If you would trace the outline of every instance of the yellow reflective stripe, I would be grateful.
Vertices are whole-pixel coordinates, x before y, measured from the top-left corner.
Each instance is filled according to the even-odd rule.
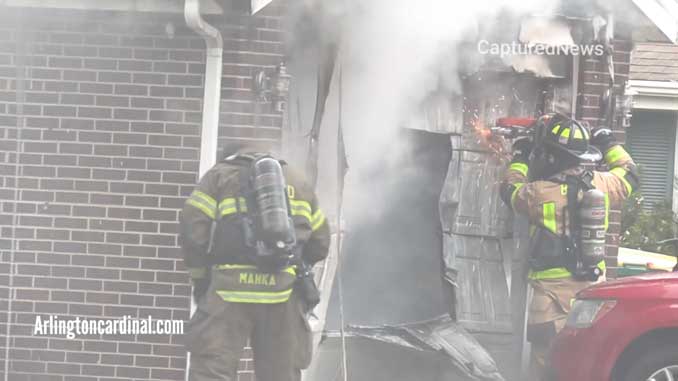
[[[571,128],[567,128],[560,132],[559,138],[560,137],[565,138],[569,138],[571,133]],[[577,129],[576,128],[574,135],[574,139],[584,139],[584,134],[582,134],[581,130]],[[553,134],[557,134],[558,130],[560,127],[560,125],[556,125],[551,131]]]
[[[513,170],[519,172],[522,176],[527,176],[528,172],[528,165],[524,163],[516,162],[517,163],[513,163],[509,166],[509,170]]]
[[[575,130],[574,139],[584,139],[584,135],[582,134],[581,130],[577,129]]]
[[[325,216],[322,210],[318,209],[313,215],[311,221],[311,230],[314,231],[318,230],[325,222],[326,220]]]
[[[216,209],[217,205],[216,201],[212,197],[207,194],[200,191],[194,190],[191,195],[190,197],[199,199],[203,201],[208,205]]]
[[[544,227],[554,233],[557,233],[556,214],[556,206],[554,202],[543,203],[543,223]]]
[[[630,183],[626,180],[625,176],[626,176],[627,172],[624,168],[618,167],[613,169],[609,171],[616,176],[621,180],[625,187],[627,192],[627,195],[631,194],[633,190],[633,188]]]
[[[309,202],[301,200],[290,200],[291,214],[294,216],[300,216],[306,218],[312,224],[312,208]]]
[[[186,202],[189,205],[193,206],[201,211],[213,220],[215,217],[217,207],[216,202],[212,197],[200,191],[194,190],[189,197]]]
[[[201,211],[211,219],[215,219],[215,209],[213,209],[201,202],[195,199],[191,198],[187,199],[186,204],[194,207]]]
[[[308,211],[309,215],[312,211],[312,208],[310,203],[306,201],[302,200],[290,200],[290,205],[295,209],[304,210]]]
[[[216,265],[214,266],[215,268],[220,270],[229,269],[255,269],[258,267],[251,265],[231,264],[219,264],[221,265]]]
[[[605,161],[607,164],[611,164],[616,162],[621,159],[626,155],[626,152],[622,146],[618,145],[616,145],[608,150],[605,154]]]
[[[218,206],[219,210],[220,216],[226,216],[224,215],[234,214],[238,212],[236,205],[236,198],[226,198],[221,201]],[[247,210],[246,200],[240,196],[239,200],[240,204],[240,208],[242,212],[246,212]]]
[[[516,187],[513,192],[512,192],[510,201],[511,203],[511,207],[514,208],[515,198],[517,197],[518,193],[518,191],[526,184],[522,183],[515,183],[514,186]]]
[[[563,267],[553,268],[540,271],[530,272],[529,278],[535,280],[552,279],[556,279],[569,277],[572,275],[567,269]]]
[[[215,265],[214,267],[219,270],[229,270],[233,269],[238,270],[258,270],[257,266],[252,265],[232,264],[221,264],[219,265]],[[289,266],[279,271],[291,274],[296,276],[296,266]]]
[[[555,279],[566,278],[572,276],[572,275],[566,268],[562,267],[554,268],[539,271],[530,271],[528,278],[534,280],[542,280]],[[597,266],[599,268],[605,273],[606,269],[606,264],[604,260],[599,262]]]
[[[238,303],[251,303],[270,304],[286,302],[290,297],[293,290],[289,289],[281,292],[257,292],[235,291],[218,290],[217,293],[224,301]]]

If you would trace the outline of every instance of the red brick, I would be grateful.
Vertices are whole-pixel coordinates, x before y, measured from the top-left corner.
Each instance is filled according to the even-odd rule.
[[[101,356],[97,353],[75,352],[68,352],[66,355],[66,361],[72,363],[97,363]]]
[[[135,269],[139,268],[139,260],[135,258],[123,257],[106,257],[106,267],[124,268],[128,268]]]
[[[114,92],[117,95],[125,95],[146,96],[148,93],[148,87],[139,85],[126,85],[116,84]]]
[[[124,246],[123,255],[127,256],[146,257],[155,257],[156,255],[157,249],[153,247],[145,246]]]
[[[141,281],[150,282],[154,281],[155,277],[155,273],[151,271],[133,270],[122,270],[122,279],[130,281]]]
[[[166,380],[184,380],[184,372],[180,370],[162,369],[155,368],[151,370],[151,377]]]
[[[120,279],[120,271],[115,269],[107,268],[86,268],[86,277],[89,279],[100,279],[115,280]]]
[[[113,94],[113,84],[91,83],[80,83],[80,93],[105,94]]]
[[[138,244],[140,241],[140,237],[138,234],[124,233],[119,233],[108,232],[106,235],[106,241],[113,243],[134,244]]]
[[[69,289],[77,290],[94,291],[102,291],[102,282],[98,280],[82,279],[69,279]]]
[[[114,342],[86,341],[84,344],[84,348],[86,351],[101,352],[103,357],[103,353],[110,352],[114,353],[118,351],[118,344]]]
[[[40,300],[45,301],[49,300],[49,291],[45,290],[20,289],[19,289],[15,289],[16,298],[18,299],[35,301]]]
[[[85,292],[69,291],[59,291],[53,290],[55,291],[51,291],[51,301],[74,302],[79,302],[81,303],[85,301]]]
[[[134,356],[121,354],[101,354],[101,364],[120,365],[133,365],[134,361]]]
[[[111,292],[137,292],[138,288],[138,283],[134,282],[118,281],[104,281],[104,291]]]
[[[121,245],[106,243],[88,243],[88,253],[93,254],[119,255],[121,254],[122,249]]]
[[[97,242],[103,242],[105,237],[104,232],[81,231],[72,231],[71,235],[73,241]]]
[[[104,266],[105,262],[105,258],[103,256],[93,255],[79,255],[75,254],[77,255],[72,255],[71,260],[72,265],[84,266]]]
[[[61,128],[81,130],[90,130],[94,128],[94,121],[87,119],[76,119],[63,118],[61,121]]]
[[[60,314],[66,314],[68,311],[68,305],[63,303],[55,303],[39,302],[35,304],[35,313],[43,313],[55,315]]]
[[[74,278],[75,277],[84,277],[85,270],[82,268],[70,266],[52,266],[51,268],[53,276]],[[70,284],[69,282],[69,287],[72,288]]]
[[[158,98],[153,98],[135,97],[131,99],[131,106],[135,108],[153,109],[154,108],[163,108],[164,104],[163,100]],[[135,74],[135,81],[136,83],[137,77]],[[162,77],[159,78],[162,79]]]
[[[114,218],[131,219],[139,219],[141,216],[141,210],[132,208],[108,208],[108,217]]]

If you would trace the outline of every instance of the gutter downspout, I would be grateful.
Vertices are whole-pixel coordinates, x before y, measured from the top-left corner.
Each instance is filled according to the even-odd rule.
[[[221,95],[221,84],[223,57],[223,40],[220,31],[209,24],[202,18],[200,10],[200,0],[185,0],[184,9],[184,16],[187,26],[201,36],[206,44],[206,65],[204,79],[204,89],[201,132],[200,159],[199,164],[199,177],[201,178],[216,162],[218,138],[218,129]],[[190,353],[187,353],[185,380],[189,381]],[[195,301],[191,297],[190,316],[194,314],[196,307]]]
[[[219,30],[204,21],[200,12],[200,0],[185,0],[184,15],[187,26],[204,38],[206,45],[206,67],[205,71],[202,124],[199,169],[199,176],[202,177],[216,162],[219,117],[221,94],[221,85],[223,54],[223,40]]]

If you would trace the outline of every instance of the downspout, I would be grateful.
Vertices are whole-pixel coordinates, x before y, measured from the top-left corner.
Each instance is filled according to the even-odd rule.
[[[223,54],[223,40],[220,31],[209,24],[201,17],[200,6],[200,0],[185,0],[184,15],[187,26],[197,33],[204,39],[206,46],[206,65],[204,79],[204,89],[201,132],[200,159],[199,164],[199,177],[203,176],[216,162],[218,138],[218,129],[221,95],[221,85]],[[187,356],[185,380],[189,380],[190,358],[190,352]],[[192,317],[196,307],[195,300],[191,299],[190,313]]]
[[[222,60],[223,54],[223,40],[220,32],[201,17],[200,8],[200,0],[185,0],[184,14],[187,25],[204,39],[206,44],[206,67],[205,72],[200,153],[199,176],[202,177],[216,162],[219,117],[221,94]]]

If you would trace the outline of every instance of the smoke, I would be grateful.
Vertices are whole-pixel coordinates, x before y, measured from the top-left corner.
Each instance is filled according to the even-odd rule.
[[[352,207],[362,212],[378,210],[374,197],[363,197],[380,177],[388,189],[390,172],[397,173],[407,172],[406,159],[401,156],[406,151],[407,140],[402,139],[399,130],[412,120],[421,119],[422,102],[433,93],[450,95],[463,93],[459,72],[466,70],[468,51],[462,49],[463,43],[474,43],[479,31],[494,27],[500,13],[524,14],[529,13],[546,13],[555,5],[554,1],[530,0],[523,1],[499,0],[451,1],[447,0],[372,0],[368,1],[346,0],[341,11],[335,6],[331,8],[333,15],[341,14],[340,61],[343,78],[342,116],[350,167],[349,183],[357,182],[369,189],[349,185],[347,191],[353,194]]]

